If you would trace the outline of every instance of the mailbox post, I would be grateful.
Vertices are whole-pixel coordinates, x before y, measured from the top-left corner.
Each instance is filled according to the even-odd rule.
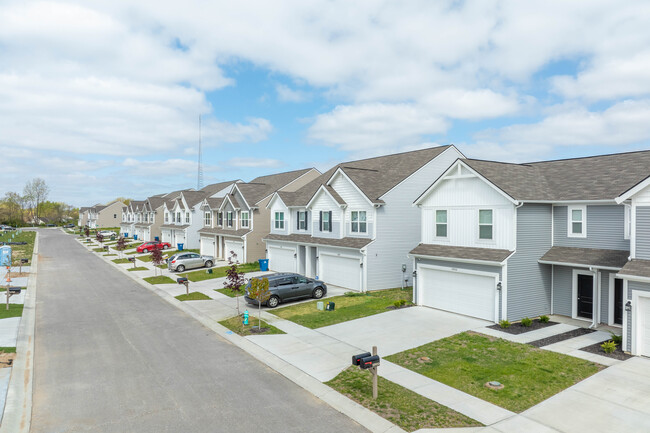
[[[17,287],[11,287],[10,284],[11,280],[8,276],[7,280],[6,297],[6,310],[9,310],[9,301],[10,297],[16,294],[20,294],[21,292],[21,288]]]
[[[19,271],[22,275],[22,267],[25,263],[25,266],[29,261],[28,259],[22,258],[20,260],[20,271]]]
[[[380,364],[380,358],[377,354],[377,347],[373,346],[372,350],[372,354],[368,352],[352,356],[352,366],[359,366],[360,369],[365,369],[370,370],[372,374],[373,388],[373,399],[377,399],[378,395],[378,379],[377,368]]]
[[[134,267],[135,270],[136,264],[136,258],[134,257],[129,257],[127,260],[133,263]]]
[[[188,278],[184,277],[179,277],[181,278],[177,278],[177,283],[180,284],[184,284],[186,288],[186,292],[188,296],[189,294],[189,282]]]

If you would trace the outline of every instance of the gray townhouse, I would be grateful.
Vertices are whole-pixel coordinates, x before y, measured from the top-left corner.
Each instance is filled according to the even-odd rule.
[[[262,239],[269,233],[269,212],[267,205],[274,193],[278,191],[292,192],[301,188],[321,175],[319,171],[313,168],[299,170],[257,177],[249,182],[241,182],[235,183],[226,195],[213,195],[204,199],[201,205],[203,218],[203,225],[199,232],[201,254],[210,255],[222,260],[227,260],[233,251],[237,256],[236,261],[243,263],[253,262],[266,257],[266,246]]]
[[[521,164],[515,164],[467,159],[458,159],[413,202],[422,214],[421,240],[410,252],[414,269],[414,301],[419,304],[497,322],[504,319],[512,321],[544,314],[558,314],[585,321],[588,326],[603,324],[621,327],[624,348],[634,354],[650,354],[650,151]]]
[[[297,191],[277,191],[267,205],[270,212],[270,233],[264,238],[270,270],[284,272],[296,272],[311,277],[317,277],[329,284],[359,291],[400,287],[411,282],[412,264],[407,255],[420,238],[420,211],[411,205],[432,180],[441,175],[454,161],[464,156],[453,146],[437,147],[341,163]]]
[[[97,204],[91,207],[83,208],[83,212],[80,210],[81,215],[80,222],[92,229],[101,228],[107,228],[120,227],[122,222],[123,209],[125,205],[120,201],[115,200],[115,201],[108,203],[107,205]]]

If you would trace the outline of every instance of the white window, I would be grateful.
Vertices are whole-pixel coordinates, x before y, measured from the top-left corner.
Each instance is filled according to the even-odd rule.
[[[148,214],[144,214],[144,221],[145,223],[148,222]]]
[[[274,219],[274,228],[277,229],[283,230],[284,228],[284,212],[275,212]]]
[[[172,212],[171,214],[172,218],[172,223],[176,222],[176,219],[175,218],[176,214]]]
[[[367,231],[366,215],[366,211],[351,211],[351,231],[354,233],[366,233]]]
[[[436,210],[435,236],[438,237],[446,238],[448,233],[447,220],[447,210]]]
[[[327,231],[332,232],[331,219],[330,217],[332,213],[324,211],[322,212],[321,213],[321,231]]]
[[[307,212],[305,211],[299,211],[298,214],[298,229],[301,230],[306,230],[307,228]]]
[[[169,214],[166,212],[165,211],[164,217],[164,221],[167,223],[169,219]]]
[[[241,227],[248,228],[249,226],[249,213],[247,212],[241,212]]]
[[[567,232],[569,237],[575,237],[586,238],[586,215],[587,211],[586,206],[568,206],[568,228]]]
[[[632,214],[631,210],[631,206],[625,203],[624,208],[624,239],[630,239],[631,235],[631,229],[632,225],[631,218]]]
[[[493,239],[493,212],[490,208],[490,210],[479,210],[479,239],[484,240],[489,240]]]
[[[223,214],[224,213],[220,212],[218,214],[218,226],[223,226]]]
[[[204,219],[204,224],[206,227],[210,227],[211,225],[211,212],[207,211],[209,212],[205,212]]]
[[[227,226],[229,227],[233,227],[233,212],[231,211],[227,211],[226,218],[227,222]]]
[[[188,225],[190,222],[190,214],[191,213],[187,212],[185,214],[185,221]]]

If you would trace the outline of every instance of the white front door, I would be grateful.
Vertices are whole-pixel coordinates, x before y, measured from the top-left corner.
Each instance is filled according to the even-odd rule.
[[[245,263],[245,260],[243,246],[243,241],[230,240],[226,239],[225,242],[225,257],[227,261],[230,257],[232,251],[237,255],[236,260],[239,263]]]
[[[418,298],[421,305],[488,320],[495,321],[496,309],[496,276],[459,270],[455,271],[418,266]]]
[[[361,287],[361,273],[360,258],[354,258],[346,256],[332,255],[321,252],[319,256],[319,261],[320,273],[319,278],[326,283],[350,289],[359,291]]]
[[[276,246],[268,246],[269,269],[278,272],[296,272],[296,259],[294,258],[295,248],[284,248]]]

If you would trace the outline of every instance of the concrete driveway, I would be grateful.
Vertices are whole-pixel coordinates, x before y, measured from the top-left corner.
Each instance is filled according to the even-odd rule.
[[[392,311],[347,322],[317,329],[321,333],[353,346],[369,350],[376,344],[380,356],[386,356],[409,349],[465,331],[486,326],[492,323],[486,321],[430,308],[417,306]]]

